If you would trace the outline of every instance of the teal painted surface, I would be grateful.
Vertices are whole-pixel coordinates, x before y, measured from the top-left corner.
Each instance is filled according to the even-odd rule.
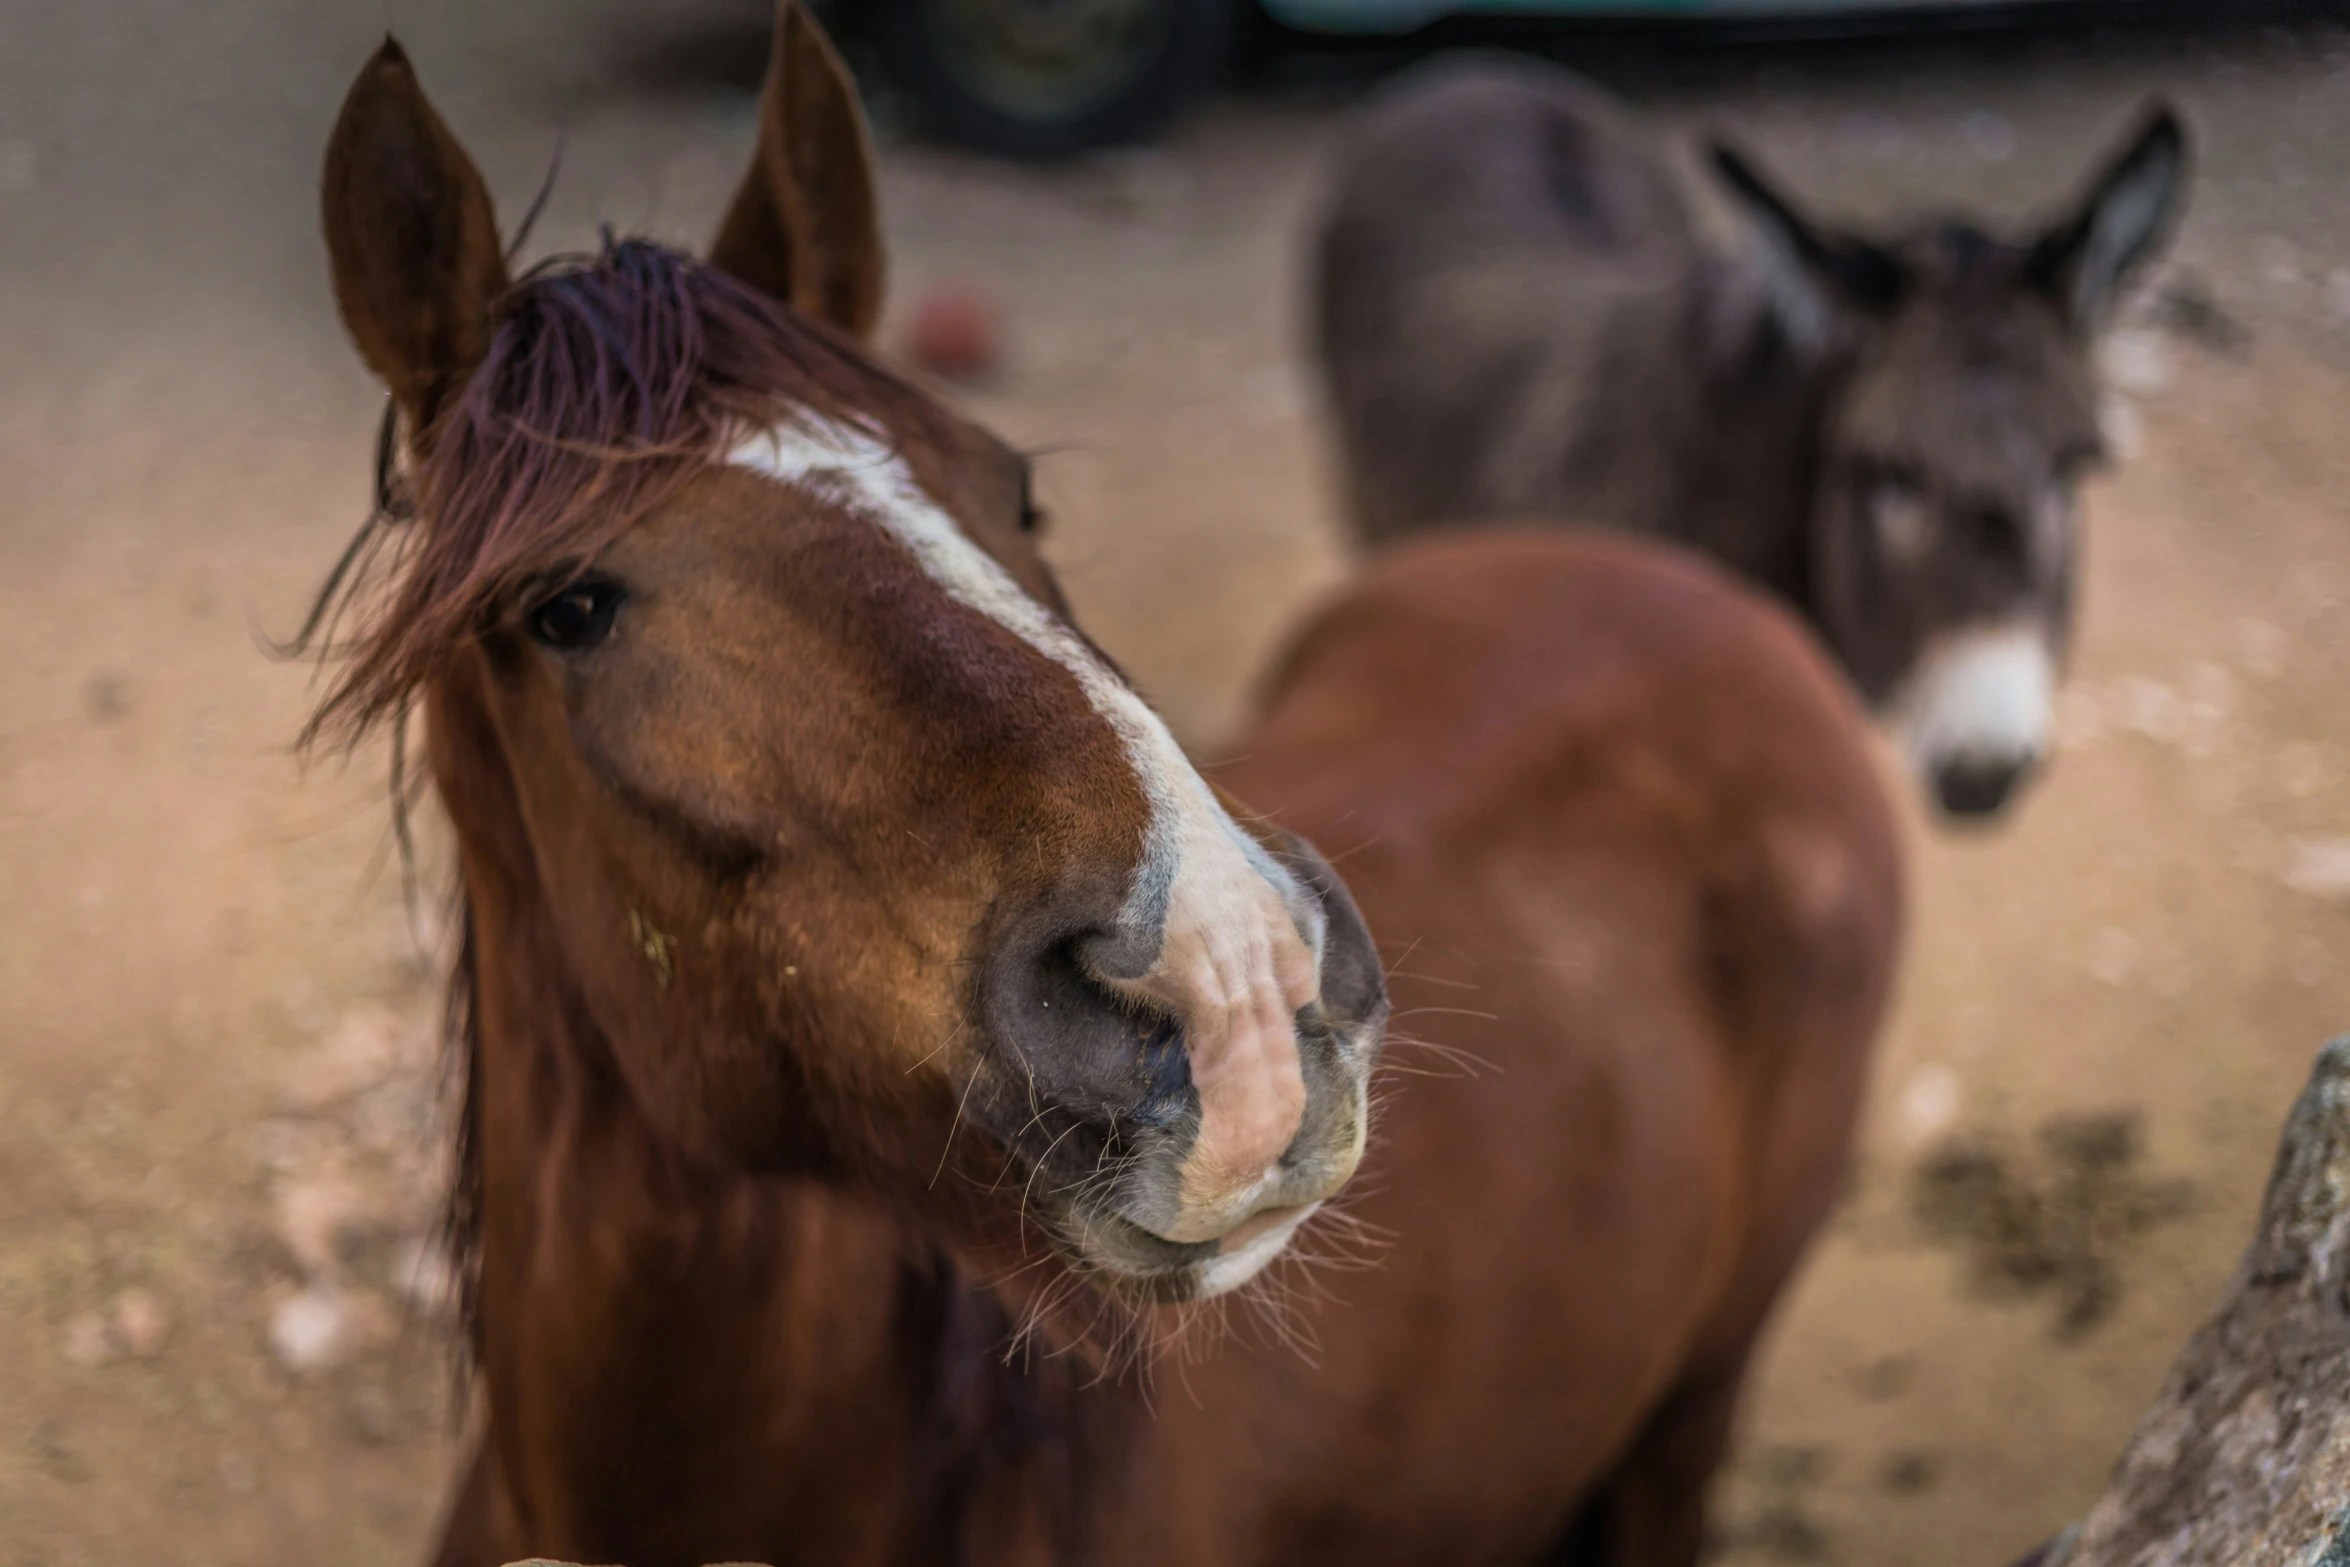
[[[1846,12],[1884,12],[1926,9],[1959,9],[2014,0],[1260,0],[1267,12],[1283,24],[1303,30],[1345,34],[1390,34],[1407,32],[1448,15],[1465,14],[1552,16],[1563,19],[1655,17],[1665,19],[1742,18],[1820,16]]]
[[[2350,1508],[2344,1508],[2333,1520],[2330,1526],[2331,1538],[2315,1561],[2312,1567],[2350,1567]]]

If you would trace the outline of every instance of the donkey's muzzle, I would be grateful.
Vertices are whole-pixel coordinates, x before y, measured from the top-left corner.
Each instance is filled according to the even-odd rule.
[[[1959,820],[1990,821],[2005,810],[2037,767],[2038,757],[2028,754],[2012,757],[1959,757],[1943,763],[1934,770],[1931,782],[1937,803],[1947,816]]]

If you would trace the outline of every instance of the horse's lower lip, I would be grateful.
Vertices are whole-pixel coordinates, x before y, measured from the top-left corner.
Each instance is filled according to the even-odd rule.
[[[1255,1216],[1224,1237],[1217,1256],[1206,1263],[1201,1272],[1199,1288],[1203,1296],[1217,1295],[1239,1287],[1258,1275],[1278,1257],[1304,1223],[1321,1205],[1319,1201],[1265,1211]]]
[[[1307,1203],[1267,1208],[1256,1213],[1215,1241],[1221,1255],[1228,1255],[1278,1228],[1295,1223],[1318,1204]]]
[[[1082,1249],[1101,1264],[1122,1275],[1137,1278],[1175,1275],[1214,1255],[1218,1242],[1179,1242],[1170,1240],[1120,1214],[1105,1209],[1079,1214],[1077,1230]],[[1173,1253],[1158,1263],[1142,1261],[1135,1253]]]
[[[1246,1281],[1268,1264],[1319,1205],[1319,1201],[1261,1210],[1213,1241],[1175,1243],[1115,1213],[1099,1211],[1079,1217],[1073,1248],[1102,1276],[1118,1285],[1170,1300],[1219,1293]]]

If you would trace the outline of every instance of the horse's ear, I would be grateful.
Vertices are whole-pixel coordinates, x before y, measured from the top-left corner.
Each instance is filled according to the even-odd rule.
[[[800,0],[781,0],[761,106],[757,149],[710,253],[712,264],[799,310],[864,339],[870,334],[882,302],[884,263],[873,162],[865,124],[852,78]]]
[[[2034,243],[2029,266],[2034,281],[2053,292],[2079,332],[2094,333],[2106,323],[2121,289],[2132,273],[2160,252],[2182,207],[2188,169],[2187,133],[2181,117],[2168,104],[2151,104],[2138,131],[2094,178],[2069,215],[2055,224]]]
[[[1719,180],[1756,226],[1761,238],[1775,305],[1794,337],[1811,340],[1824,333],[1828,318],[1840,310],[1883,311],[1898,302],[1907,281],[1901,265],[1882,249],[1859,238],[1831,231],[1805,215],[1743,154],[1725,141],[1713,142],[1708,157]]]
[[[509,285],[492,205],[481,175],[425,96],[403,50],[388,36],[351,87],[329,141],[322,183],[323,226],[341,318],[367,364],[386,382],[416,432],[424,433],[488,352],[494,303]]]

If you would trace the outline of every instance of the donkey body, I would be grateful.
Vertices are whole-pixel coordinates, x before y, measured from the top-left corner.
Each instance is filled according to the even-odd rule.
[[[1870,703],[1896,720],[1935,799],[1954,815],[1995,812],[2047,751],[2055,680],[2069,637],[2076,560],[2073,487],[2102,452],[2091,350],[2119,287],[2166,237],[2184,176],[2183,131],[2160,110],[2060,220],[2020,240],[1998,239],[1970,220],[1936,218],[1880,240],[1832,231],[1804,216],[1730,147],[1714,147],[1710,172],[1750,223],[1745,244],[1719,243],[1650,132],[1594,88],[1551,66],[1482,60],[1438,67],[1397,92],[1353,140],[1317,239],[1315,331],[1351,513],[1361,538],[1376,545],[1422,529],[1519,517],[1632,530],[1691,543],[1792,603],[1818,629]]]
[[[329,147],[326,226],[345,323],[407,419],[417,502],[324,720],[355,726],[415,703],[457,841],[468,924],[456,995],[467,1087],[458,1207],[485,1421],[433,1560],[478,1567],[534,1556],[629,1563],[1020,1564],[1572,1563],[1689,1567],[1753,1339],[1836,1188],[1899,937],[1897,841],[1850,697],[1790,617],[1679,551],[1540,532],[1447,540],[1396,552],[1319,616],[1291,654],[1246,756],[1208,782],[1070,623],[1033,540],[1020,459],[863,356],[881,275],[868,165],[848,81],[802,11],[785,7],[752,171],[707,264],[639,242],[512,280],[480,180],[391,46],[359,78]],[[1374,1136],[1366,1096],[1390,1003],[1405,1032]],[[1340,848],[1386,943],[1378,949],[1308,832]],[[1233,1305],[1264,1320],[1204,1343]]]

